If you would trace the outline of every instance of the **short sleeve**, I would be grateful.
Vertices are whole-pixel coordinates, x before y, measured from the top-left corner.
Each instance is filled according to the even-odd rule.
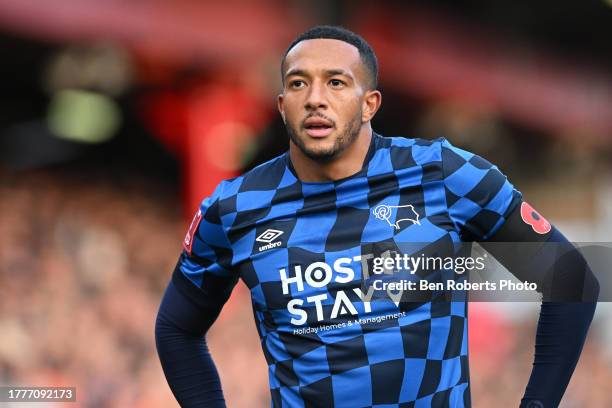
[[[450,217],[462,240],[467,241],[479,241],[488,239],[503,225],[508,216],[522,200],[522,195],[496,166],[479,156],[454,146],[447,139],[441,139],[441,154],[446,202]]]
[[[180,272],[180,276],[173,278],[184,282],[180,285],[185,288],[185,277],[201,290],[202,295],[224,301],[226,300],[237,280],[237,275],[233,273],[231,265],[232,259],[232,249],[219,215],[219,200],[221,187],[219,186],[212,195],[203,200],[190,225],[183,242],[183,250],[178,262],[175,275]]]

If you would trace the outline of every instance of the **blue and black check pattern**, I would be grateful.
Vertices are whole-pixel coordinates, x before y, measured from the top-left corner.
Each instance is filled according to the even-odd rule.
[[[309,183],[298,180],[286,153],[234,179],[222,182],[211,196],[202,202],[203,218],[194,237],[192,254],[181,256],[180,268],[184,275],[209,295],[224,299],[240,277],[251,291],[254,316],[269,369],[272,406],[279,407],[470,407],[467,337],[467,305],[464,298],[458,302],[453,296],[432,296],[418,301],[396,302],[389,298],[364,299],[364,281],[371,277],[370,258],[387,253],[453,254],[458,242],[487,239],[499,228],[520,198],[520,194],[497,168],[480,157],[452,146],[446,139],[428,140],[383,137],[375,134],[362,171],[350,177],[333,182]],[[374,209],[381,204],[391,209],[386,220],[374,215]],[[276,239],[266,242],[261,238],[275,235]]]

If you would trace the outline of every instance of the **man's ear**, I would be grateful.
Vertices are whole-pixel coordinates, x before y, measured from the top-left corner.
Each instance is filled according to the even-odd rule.
[[[382,95],[380,91],[376,90],[370,90],[365,93],[362,105],[362,123],[370,121],[375,115],[381,105],[382,99]]]
[[[283,103],[284,101],[284,96],[283,94],[279,94],[277,98],[277,107],[284,123],[286,124],[286,120]]]

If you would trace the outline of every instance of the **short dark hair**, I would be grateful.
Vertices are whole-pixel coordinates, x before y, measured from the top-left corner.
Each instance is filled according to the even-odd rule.
[[[284,85],[284,66],[287,55],[293,47],[301,41],[313,39],[333,39],[343,41],[354,46],[358,49],[360,57],[367,69],[369,76],[371,89],[376,89],[378,86],[378,64],[376,56],[369,44],[359,35],[347,29],[340,26],[320,25],[311,28],[295,38],[286,50],[281,61],[281,76]]]

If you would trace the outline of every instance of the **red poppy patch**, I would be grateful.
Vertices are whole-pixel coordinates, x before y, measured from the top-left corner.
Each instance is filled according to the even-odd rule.
[[[550,223],[530,205],[526,202],[522,202],[521,207],[521,217],[524,222],[532,227],[535,232],[542,235],[548,233],[552,228]]]

